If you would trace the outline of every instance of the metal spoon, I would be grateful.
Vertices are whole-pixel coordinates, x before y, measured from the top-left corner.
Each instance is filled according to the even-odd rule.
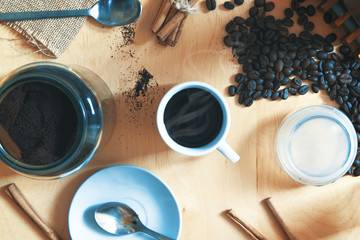
[[[143,225],[135,211],[125,204],[117,202],[110,202],[99,206],[95,212],[95,219],[99,226],[106,231],[112,234],[117,235],[124,235],[133,233],[138,232],[142,232],[147,234],[160,240],[174,240],[156,232],[148,228]]]
[[[71,17],[86,16],[90,16],[100,23],[104,25],[111,26],[121,26],[129,24],[137,20],[141,14],[142,8],[141,4],[139,0],[101,0],[95,3],[91,9],[71,10],[47,11],[21,12],[16,12],[0,13],[0,21],[7,21],[24,20],[35,19],[56,18]]]

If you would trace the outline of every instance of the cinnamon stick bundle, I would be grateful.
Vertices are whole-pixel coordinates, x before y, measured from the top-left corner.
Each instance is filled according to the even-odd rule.
[[[163,1],[156,16],[152,26],[152,30],[156,35],[161,44],[166,45],[172,46],[174,47],[178,41],[180,37],[184,23],[187,17],[188,13],[183,11],[178,10],[174,3],[172,5],[171,0],[163,0]],[[198,0],[189,0],[189,4],[192,8]]]

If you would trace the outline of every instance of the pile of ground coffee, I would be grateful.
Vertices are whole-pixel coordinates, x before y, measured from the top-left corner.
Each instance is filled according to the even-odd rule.
[[[52,163],[63,157],[74,143],[74,138],[77,128],[77,116],[73,105],[67,96],[59,89],[48,84],[37,82],[26,83],[13,89],[4,99],[0,104],[0,125],[7,132],[13,143],[15,143],[21,155],[21,160],[25,163],[33,165],[43,165]],[[2,146],[6,149],[8,143],[0,136]]]

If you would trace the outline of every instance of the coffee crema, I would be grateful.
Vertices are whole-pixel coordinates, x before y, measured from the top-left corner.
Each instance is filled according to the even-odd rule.
[[[223,124],[223,111],[217,99],[210,93],[199,88],[188,88],[176,93],[169,101],[164,112],[164,123],[170,137],[177,143],[185,147],[193,148],[197,148],[205,146],[213,141],[219,134]]]

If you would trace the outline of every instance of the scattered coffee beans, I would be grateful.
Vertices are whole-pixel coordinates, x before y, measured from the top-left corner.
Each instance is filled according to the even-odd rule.
[[[326,91],[330,99],[338,104],[341,111],[347,115],[352,122],[360,139],[360,60],[352,57],[350,47],[346,45],[341,46],[338,54],[334,52],[333,42],[337,40],[337,34],[331,33],[325,37],[318,34],[312,34],[315,25],[307,18],[315,15],[316,11],[314,5],[301,6],[302,0],[291,0],[291,7],[284,10],[285,18],[279,19],[267,14],[275,8],[275,3],[263,0],[255,0],[254,5],[249,10],[249,17],[245,19],[241,17],[236,17],[227,24],[225,28],[228,35],[224,37],[224,44],[231,48],[238,61],[242,66],[242,73],[238,73],[235,77],[236,85],[230,86],[228,90],[230,96],[237,96],[239,103],[247,107],[251,106],[255,100],[263,98],[273,100],[285,100],[292,96],[307,94],[310,89],[315,93]],[[360,149],[352,168],[348,171],[355,176],[360,175]],[[293,18],[295,14],[297,24],[303,25],[304,30],[297,35],[288,31],[294,24]],[[331,23],[333,19],[331,14],[327,11],[324,15],[325,22]]]
[[[227,1],[225,3],[224,1],[224,6],[225,8],[230,10],[234,9],[235,5],[234,7],[234,3]]]
[[[215,10],[216,6],[216,0],[206,0],[206,5],[209,11],[210,10],[211,12],[211,10]]]
[[[243,4],[244,2],[244,0],[234,0],[234,3],[239,6]]]

